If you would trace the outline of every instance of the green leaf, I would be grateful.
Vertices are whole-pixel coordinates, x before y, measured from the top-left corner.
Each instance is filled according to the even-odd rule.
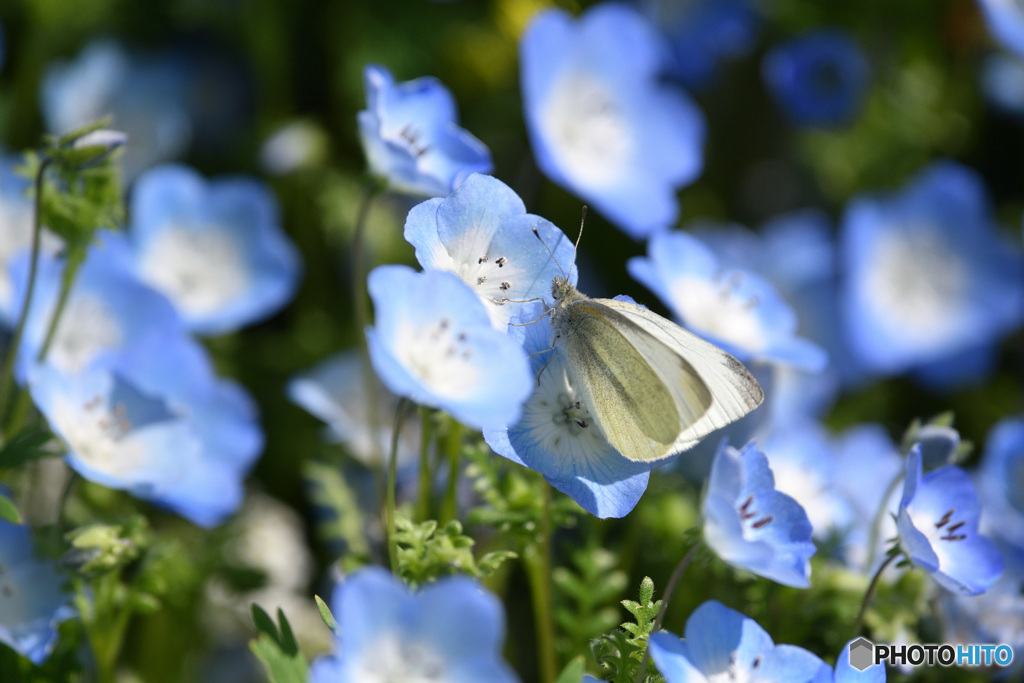
[[[328,606],[318,595],[313,595],[319,612],[322,619],[325,624],[332,632],[337,633],[338,626],[337,622]]]
[[[270,617],[263,609],[254,603],[251,609],[254,623],[257,630],[257,637],[249,642],[250,649],[263,665],[267,673],[270,683],[307,683],[308,666],[298,647],[294,634],[282,610],[278,609],[279,630]]]
[[[584,658],[582,655],[576,657],[567,664],[557,678],[556,683],[580,683],[584,673]]]
[[[293,656],[299,653],[299,647],[293,631],[282,609],[278,608],[278,621],[280,625],[281,633],[280,644],[286,654]]]
[[[450,521],[441,529],[433,519],[416,524],[399,513],[396,519],[396,538],[398,546],[398,574],[414,587],[453,573],[464,573],[478,578],[492,573],[506,560],[517,556],[513,551],[497,551],[485,554],[478,563],[473,553],[474,539],[463,534],[462,524],[455,520]]]
[[[308,667],[303,657],[298,653],[290,655],[284,652],[279,643],[266,634],[260,634],[257,638],[250,641],[250,649],[263,665],[266,671],[270,683],[306,683],[308,675]]]
[[[23,520],[19,511],[11,499],[2,493],[0,493],[0,518],[14,524],[21,524]]]
[[[60,455],[57,449],[47,448],[53,439],[52,434],[43,423],[38,422],[19,432],[13,437],[6,441],[0,449],[0,468],[11,468],[36,459]]]
[[[253,603],[251,607],[252,617],[258,633],[264,633],[270,635],[276,642],[278,639],[278,631],[276,626],[270,616],[257,604]]]

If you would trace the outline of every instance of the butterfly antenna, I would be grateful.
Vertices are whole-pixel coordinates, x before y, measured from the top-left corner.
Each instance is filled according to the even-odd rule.
[[[580,226],[577,239],[575,243],[572,261],[570,265],[570,271],[575,262],[576,255],[578,251],[578,246],[582,237],[583,228],[587,214],[588,207],[585,204],[582,206]]]
[[[558,267],[563,277],[566,277],[566,272],[562,268],[550,247],[546,243],[540,235],[538,230],[536,226],[532,228],[532,232],[545,247]]]

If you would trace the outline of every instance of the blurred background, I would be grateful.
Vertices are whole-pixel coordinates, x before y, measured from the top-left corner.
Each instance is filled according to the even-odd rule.
[[[37,146],[44,132],[60,133],[110,113],[113,127],[130,135],[124,162],[126,188],[145,169],[170,161],[185,162],[207,177],[244,174],[268,182],[280,203],[283,227],[301,251],[304,267],[299,293],[280,314],[238,332],[205,339],[221,374],[242,382],[259,405],[267,445],[251,476],[246,511],[206,543],[194,527],[168,516],[154,525],[181,539],[181,554],[167,559],[178,585],[163,611],[138,620],[125,654],[139,680],[259,680],[258,666],[246,649],[248,602],[279,601],[302,633],[310,653],[327,648],[330,641],[307,597],[314,588],[323,595],[337,548],[318,539],[303,464],[316,457],[337,463],[342,447],[324,444],[321,422],[287,399],[288,380],[358,341],[351,308],[349,245],[367,172],[354,117],[365,105],[363,66],[381,63],[400,81],[433,74],[449,87],[458,103],[461,125],[491,148],[496,175],[520,194],[528,208],[575,236],[582,200],[546,179],[534,163],[521,109],[517,40],[532,15],[553,4],[577,13],[592,3],[497,0],[442,2],[423,0],[5,0],[0,9],[0,151],[6,156]],[[685,37],[678,58],[683,67],[665,78],[690,92],[707,119],[704,172],[680,192],[681,225],[720,220],[755,228],[786,212],[815,207],[834,237],[851,198],[897,191],[935,159],[952,159],[977,171],[987,187],[1002,238],[1020,247],[1024,193],[1024,66],[997,42],[974,0],[858,0],[852,3],[803,0],[738,1],[721,37],[690,56]],[[995,364],[975,378],[939,386],[903,372],[843,376],[817,411],[830,431],[877,422],[897,441],[911,420],[953,410],[961,438],[980,444],[999,419],[1024,415],[1024,333],[1019,329],[996,340]],[[694,521],[699,483],[659,470],[637,511],[622,521],[585,518],[555,539],[560,564],[601,564],[597,540],[611,552],[616,600],[631,596],[643,575],[664,582],[677,558],[678,535]],[[825,124],[802,124],[787,110],[762,74],[769,51],[814,28],[838,27],[859,46],[868,67],[862,88],[847,113]],[[832,584],[819,589],[820,611],[775,586],[735,579],[719,568],[705,571],[717,594],[732,586],[747,604],[764,604],[754,615],[778,642],[796,642],[821,654],[838,651],[843,635],[826,625],[854,599]],[[625,271],[625,261],[646,248],[591,211],[579,257],[580,289],[594,296],[629,295],[667,315],[669,310]],[[412,199],[387,194],[374,208],[366,231],[373,263],[416,263],[401,230]],[[532,678],[532,627],[526,606],[508,600],[510,659],[527,681]],[[671,19],[701,2],[639,3],[673,38]],[[681,590],[673,606],[675,630],[705,595]],[[506,597],[525,590],[525,579],[514,568],[496,581]],[[355,490],[372,474],[348,465]],[[270,584],[281,592],[273,598],[253,597]],[[793,610],[806,613],[799,626],[784,617]]]

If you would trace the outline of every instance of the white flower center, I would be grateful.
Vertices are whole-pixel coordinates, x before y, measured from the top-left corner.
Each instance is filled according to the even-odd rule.
[[[457,397],[476,385],[480,371],[473,361],[473,350],[467,341],[466,332],[454,330],[451,321],[445,317],[435,325],[429,326],[404,325],[397,334],[400,340],[395,351],[403,365],[435,393],[442,396]]]
[[[123,340],[123,334],[119,321],[105,301],[98,297],[87,293],[73,295],[66,305],[59,322],[52,346],[46,359],[65,372],[76,373],[82,370],[99,352],[117,347]]]
[[[117,404],[111,408],[99,395],[84,406],[78,405],[63,398],[58,398],[55,404],[54,415],[55,421],[71,449],[79,459],[98,471],[117,477],[125,477],[145,467],[148,462],[148,455],[143,443],[131,438],[133,426],[127,416],[123,405]]]
[[[735,278],[743,276],[736,271],[725,282],[717,278],[713,281],[692,277],[681,277],[672,286],[672,302],[676,311],[683,321],[693,330],[752,352],[758,352],[764,349],[767,342],[765,332],[756,314],[756,309],[759,303],[758,299],[737,295]]]
[[[603,83],[585,74],[570,70],[552,90],[552,94],[542,112],[541,121],[546,137],[554,147],[555,154],[573,180],[586,184],[599,186],[613,182],[623,174],[634,144],[633,134],[614,92]]]
[[[386,634],[364,649],[365,654],[356,665],[353,680],[363,683],[438,683],[449,679],[444,660],[422,643],[404,641],[392,634]]]
[[[956,310],[961,305],[967,282],[964,264],[949,246],[926,228],[896,233],[890,231],[878,244],[870,261],[872,265],[865,282],[866,292],[876,312],[905,338],[918,344],[940,345],[956,332],[958,320]]]
[[[709,683],[754,683],[763,679],[757,674],[763,659],[762,655],[757,655],[748,663],[739,661],[737,651],[730,652],[728,666],[724,670],[713,672],[705,672]]]
[[[162,231],[149,246],[142,259],[141,268],[145,278],[172,299],[176,306],[189,315],[201,316],[214,313],[237,298],[248,286],[248,273],[240,246],[228,235],[212,226],[202,229],[173,226]]]

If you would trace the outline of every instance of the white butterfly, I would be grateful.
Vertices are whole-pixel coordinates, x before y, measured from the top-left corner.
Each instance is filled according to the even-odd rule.
[[[590,298],[576,290],[567,277],[557,275],[552,282],[553,307],[550,311],[556,347],[563,350],[576,391],[615,449],[633,461],[656,461],[692,447],[711,432],[745,416],[763,401],[763,390],[742,363],[718,347],[690,333],[670,321],[638,305],[624,301]]]

